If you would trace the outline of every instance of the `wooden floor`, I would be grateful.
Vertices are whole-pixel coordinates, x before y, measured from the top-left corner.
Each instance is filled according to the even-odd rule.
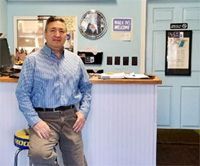
[[[170,129],[158,129],[157,134],[157,166],[200,166],[200,134],[197,132],[193,130],[186,130],[180,129],[182,130]]]

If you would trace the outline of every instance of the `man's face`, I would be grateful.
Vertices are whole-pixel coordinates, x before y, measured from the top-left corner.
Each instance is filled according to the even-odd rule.
[[[45,33],[45,38],[48,46],[53,49],[59,50],[64,47],[63,46],[66,40],[66,33],[67,35],[65,24],[59,21],[54,21],[56,22],[52,22],[48,24],[47,31]]]

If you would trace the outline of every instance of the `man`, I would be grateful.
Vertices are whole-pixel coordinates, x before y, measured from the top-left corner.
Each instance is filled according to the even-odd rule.
[[[87,165],[84,157],[83,148],[83,144],[81,136],[81,132],[90,109],[91,97],[91,84],[84,65],[79,57],[73,53],[65,50],[63,46],[66,40],[66,36],[67,30],[65,22],[62,18],[50,16],[46,23],[45,34],[46,43],[43,48],[27,56],[24,63],[21,71],[16,93],[20,109],[24,115],[30,127],[30,144],[29,155],[34,166],[41,166],[45,165],[49,166],[58,165],[56,161],[57,154],[54,150],[58,143],[61,150],[64,163],[67,166],[83,166]]]

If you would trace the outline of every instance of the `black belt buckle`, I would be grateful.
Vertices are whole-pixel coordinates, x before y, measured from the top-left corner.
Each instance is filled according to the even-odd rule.
[[[52,112],[58,112],[59,110],[55,108],[52,108]]]
[[[42,107],[38,108],[35,108],[36,111],[41,112],[58,112],[63,111],[74,108],[76,106],[72,105],[68,105],[70,106],[62,106],[54,108],[40,108]]]
[[[72,105],[68,105],[70,106],[61,106],[54,109],[53,108],[53,112],[62,111],[63,111],[74,108],[76,106]]]

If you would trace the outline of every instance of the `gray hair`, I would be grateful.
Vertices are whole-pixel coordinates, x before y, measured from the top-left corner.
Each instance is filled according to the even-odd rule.
[[[47,19],[45,27],[45,32],[47,32],[48,25],[53,22],[58,21],[62,22],[63,24],[64,22],[65,27],[65,31],[67,31],[67,26],[65,20],[61,17],[55,16],[51,16]]]

